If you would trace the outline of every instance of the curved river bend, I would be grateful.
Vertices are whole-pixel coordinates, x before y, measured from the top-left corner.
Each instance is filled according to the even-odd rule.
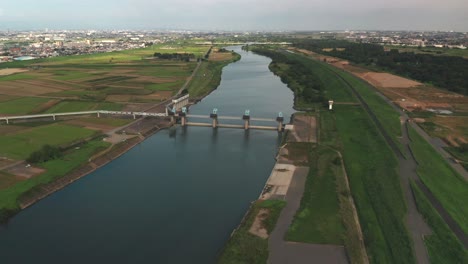
[[[213,263],[233,230],[239,223],[252,201],[258,197],[271,171],[280,137],[277,132],[253,130],[245,132],[239,129],[214,129],[201,127],[179,127],[161,131],[112,162],[64,189],[57,192],[18,214],[0,232],[0,262],[6,263]],[[230,47],[243,56],[241,60],[224,68],[220,86],[200,103],[191,107],[190,113],[208,115],[214,107],[219,109],[219,115],[230,115],[241,116],[245,109],[250,109],[253,117],[275,117],[280,110],[288,117],[293,113],[293,94],[268,68],[269,58],[243,51],[238,47]]]

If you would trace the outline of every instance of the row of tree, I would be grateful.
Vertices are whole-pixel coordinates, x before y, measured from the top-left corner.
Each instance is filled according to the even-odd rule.
[[[386,51],[383,46],[379,45],[363,43],[359,43],[337,40],[296,40],[294,45],[297,47],[328,55],[345,59],[355,63],[370,66],[376,66],[381,69],[387,71],[426,83],[455,92],[468,95],[468,59],[452,56],[443,56],[428,54],[420,54],[412,52],[400,52],[396,49]]]
[[[296,97],[307,103],[325,102],[325,98],[323,95],[324,85],[318,76],[302,61],[292,58],[281,52],[268,49],[255,47],[253,50],[254,52],[271,58],[272,60],[270,67],[271,70],[280,77],[282,82],[287,84],[294,92]],[[287,65],[282,67],[281,64]]]
[[[185,61],[187,62],[191,60],[191,59],[195,59],[195,54],[191,53],[162,53],[156,52],[155,54],[154,52],[154,57],[161,59],[174,60]]]
[[[27,159],[28,162],[33,163],[39,163],[59,158],[63,156],[63,154],[60,148],[56,146],[46,145],[45,144],[42,148],[36,151],[32,152],[28,158]]]

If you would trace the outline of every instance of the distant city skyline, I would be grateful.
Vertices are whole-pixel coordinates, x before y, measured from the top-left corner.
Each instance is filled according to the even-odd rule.
[[[20,2],[12,1],[0,4],[0,30],[5,30],[70,29],[174,29],[201,30],[262,30],[267,31],[282,30],[415,30],[468,31],[468,1],[458,0],[437,1],[433,0],[394,0],[390,3],[380,0],[355,0],[351,1],[339,0],[240,0],[236,1],[220,0],[160,0],[156,2],[149,0],[102,0],[98,1],[82,0],[78,1],[62,0],[25,0]]]

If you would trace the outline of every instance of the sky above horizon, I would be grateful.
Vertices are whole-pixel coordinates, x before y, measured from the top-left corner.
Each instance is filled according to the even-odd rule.
[[[344,30],[348,29],[361,30],[441,30],[468,31],[468,0],[447,0],[443,1],[429,0],[308,0],[145,0],[28,0],[0,3],[0,30],[14,29],[27,30],[50,28],[48,29],[181,29],[204,30]]]

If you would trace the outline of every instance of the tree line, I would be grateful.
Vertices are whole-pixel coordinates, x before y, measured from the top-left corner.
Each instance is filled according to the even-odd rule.
[[[280,51],[276,51],[265,48],[255,47],[251,48],[254,52],[271,58],[272,61],[269,67],[274,73],[280,77],[282,82],[289,85],[287,86],[292,89],[296,97],[301,99],[306,103],[313,103],[324,102],[325,98],[323,94],[324,86],[319,77],[302,61],[292,58]],[[281,67],[281,64],[286,64],[286,67]]]
[[[191,53],[163,53],[156,52],[153,56],[159,59],[176,60],[189,62],[191,58],[192,59],[195,59],[195,54]]]
[[[369,66],[375,66],[382,70],[387,71],[416,80],[421,82],[428,83],[447,90],[463,94],[468,96],[468,59],[454,56],[444,56],[428,54],[420,54],[412,52],[399,52],[396,48],[386,51],[383,46],[374,44],[362,43],[357,43],[339,40],[296,40],[293,46],[323,54],[348,60],[354,63]]]

